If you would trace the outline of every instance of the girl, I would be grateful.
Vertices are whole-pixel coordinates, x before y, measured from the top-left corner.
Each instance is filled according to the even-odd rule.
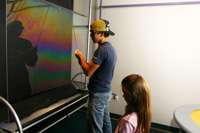
[[[118,126],[115,132],[116,133],[148,133],[150,132],[151,122],[151,114],[152,116],[151,107],[151,103],[150,92],[148,84],[145,80],[140,74],[136,75],[135,73],[124,78],[121,83],[123,94],[124,92],[123,96],[127,104],[125,108],[125,113],[120,119],[118,122]]]

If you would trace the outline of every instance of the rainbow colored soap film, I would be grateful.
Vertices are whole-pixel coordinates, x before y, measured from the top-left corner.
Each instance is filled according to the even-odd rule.
[[[32,44],[33,47],[37,46],[38,51],[37,52],[38,59],[36,65],[33,67],[26,66],[29,73],[29,79],[31,86],[32,90],[32,94],[44,91],[64,85],[70,82],[74,74],[79,73],[81,70],[77,60],[74,56],[74,49],[80,49],[85,56],[86,50],[87,40],[87,17],[80,15],[78,15],[68,10],[50,5],[39,0],[22,0],[14,4],[12,3],[8,3],[7,10],[7,19],[8,23],[17,20],[21,21],[24,28],[20,37],[29,40]]]

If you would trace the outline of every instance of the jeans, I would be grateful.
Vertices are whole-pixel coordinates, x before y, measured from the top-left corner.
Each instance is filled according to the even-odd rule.
[[[109,108],[109,101],[111,100],[112,94],[111,92],[101,93],[95,93],[89,92],[89,99],[87,113],[87,128],[89,133],[112,133],[112,129],[110,117]]]

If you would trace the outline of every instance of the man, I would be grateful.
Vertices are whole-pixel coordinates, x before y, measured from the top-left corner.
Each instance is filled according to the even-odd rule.
[[[87,116],[87,128],[89,133],[110,133],[112,132],[112,128],[110,119],[109,108],[109,102],[112,96],[111,87],[111,81],[113,77],[114,70],[117,58],[116,52],[113,46],[108,41],[109,34],[110,35],[114,36],[114,33],[110,30],[110,26],[108,21],[104,20],[97,20],[91,24],[91,31],[90,29],[91,34],[90,35],[94,43],[98,43],[98,47],[94,53],[94,55],[91,62],[89,63],[88,64],[82,55],[82,53],[78,50],[75,51],[75,54],[78,59],[81,66],[86,76],[90,76],[88,88],[89,90],[89,98]]]

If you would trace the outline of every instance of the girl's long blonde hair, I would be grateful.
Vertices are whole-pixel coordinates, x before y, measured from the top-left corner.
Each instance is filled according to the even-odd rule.
[[[136,112],[138,117],[138,125],[136,131],[137,132],[142,132],[146,133],[150,132],[151,122],[152,111],[151,106],[151,98],[149,86],[145,79],[139,74],[138,75],[134,74],[130,75],[129,75],[123,79],[121,83],[124,88],[130,93],[131,97],[131,101],[127,104],[125,109],[125,113],[122,117],[134,112]]]

